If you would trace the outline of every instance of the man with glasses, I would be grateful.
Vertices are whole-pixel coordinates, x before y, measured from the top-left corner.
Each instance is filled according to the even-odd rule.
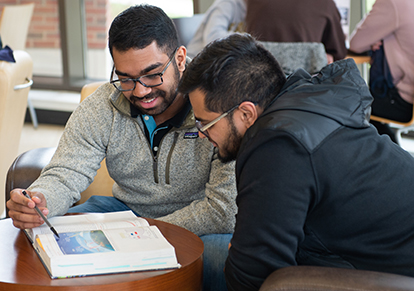
[[[414,218],[414,180],[408,173],[414,173],[414,160],[411,155],[390,140],[388,136],[380,136],[368,122],[372,97],[353,60],[342,60],[325,67],[314,77],[303,70],[298,70],[287,78],[272,55],[248,35],[233,35],[209,44],[188,66],[179,85],[179,91],[189,96],[201,137],[207,138],[218,148],[220,160],[229,161],[236,159],[237,201],[238,210],[235,229],[225,268],[228,290],[258,290],[263,282],[273,271],[287,266],[302,265],[327,266],[379,271],[414,276],[414,231],[412,225]]]
[[[177,47],[174,51],[164,69],[159,73],[144,75],[135,79],[127,78],[127,75],[122,75],[122,73],[118,76],[119,73],[115,71],[115,66],[113,66],[110,83],[114,85],[119,91],[125,92],[130,91],[134,91],[136,87],[136,83],[139,82],[142,86],[152,88],[150,87],[155,87],[159,86],[163,84],[163,76],[165,72],[171,63],[178,49]]]
[[[206,140],[199,138],[191,106],[188,100],[176,91],[178,84],[186,65],[186,48],[178,45],[177,33],[173,23],[161,9],[148,5],[132,6],[115,18],[109,31],[109,49],[114,62],[110,82],[102,86],[78,106],[68,122],[56,153],[39,178],[27,190],[44,214],[49,216],[61,215],[67,212],[103,212],[133,210],[137,215],[162,220],[185,228],[199,235],[204,243],[204,290],[225,290],[223,267],[234,226],[236,209],[235,202],[236,193],[234,171],[234,164],[224,164],[218,160],[215,148]],[[43,223],[33,210],[34,203],[22,195],[22,189],[14,189],[7,204],[14,226],[24,229],[38,226]],[[105,157],[109,175],[114,179],[113,197],[93,196],[83,204],[70,208],[80,198],[80,194],[93,180],[100,163]]]

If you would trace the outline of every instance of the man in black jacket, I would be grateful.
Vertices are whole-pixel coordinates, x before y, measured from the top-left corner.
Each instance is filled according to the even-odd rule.
[[[324,67],[318,75],[311,76],[303,70],[298,70],[286,79],[276,60],[248,35],[233,35],[209,45],[191,62],[184,74],[179,90],[189,96],[201,136],[207,137],[218,149],[222,161],[236,160],[237,196],[238,211],[235,230],[225,269],[228,290],[257,290],[269,274],[279,268],[294,265],[329,266],[379,271],[414,276],[414,194],[414,180],[411,176],[414,171],[414,159],[386,136],[380,136],[374,127],[369,125],[371,95],[353,60],[343,60]]]

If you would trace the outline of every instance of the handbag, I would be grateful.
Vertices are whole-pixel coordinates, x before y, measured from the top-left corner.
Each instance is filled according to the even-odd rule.
[[[369,85],[371,93],[374,98],[381,98],[385,97],[390,89],[394,88],[393,80],[390,71],[384,50],[383,45],[381,45],[379,49],[371,52],[371,60],[372,60],[369,77]]]

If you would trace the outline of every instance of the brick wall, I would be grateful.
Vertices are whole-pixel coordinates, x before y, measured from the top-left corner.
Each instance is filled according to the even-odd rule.
[[[112,20],[110,15],[110,11],[109,0],[85,0],[85,9],[87,28],[87,34],[88,48],[93,49],[105,49],[107,46],[107,34]]]
[[[58,4],[58,0],[1,0],[0,7],[0,12],[4,5],[10,5],[31,3],[35,3],[35,6],[28,34],[26,46],[28,48],[60,48],[60,36],[59,25]],[[110,17],[109,0],[85,0],[86,25],[87,31],[87,38],[88,48],[93,49],[102,49],[106,48],[107,42],[107,32],[111,21]]]

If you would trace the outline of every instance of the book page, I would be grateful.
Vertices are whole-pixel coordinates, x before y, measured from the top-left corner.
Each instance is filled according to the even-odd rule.
[[[99,213],[90,213],[83,215],[76,215],[52,217],[49,220],[58,233],[91,230],[97,230],[119,228],[127,228],[139,226],[148,226],[149,224],[144,218],[138,217],[131,211],[120,211],[122,212]],[[49,228],[45,223],[42,226],[28,230],[26,232],[31,240],[38,234],[50,234],[51,232]]]
[[[174,249],[172,245],[168,242],[156,226],[144,226],[142,227],[127,228],[121,229],[93,230],[70,232],[60,232],[60,239],[52,234],[41,234],[37,236],[36,243],[51,257],[65,255],[75,255],[114,252],[114,251],[135,253],[144,252],[151,252],[163,251],[167,249]]]
[[[145,252],[149,251],[160,250],[171,247],[172,249],[172,246],[165,238],[160,231],[156,226],[151,226],[147,227],[141,227],[121,229],[112,229],[104,231],[108,239],[111,243],[115,250],[120,251],[124,251],[136,249],[138,246],[140,252]]]
[[[110,252],[115,250],[107,238],[102,230],[93,230],[91,231],[73,232],[69,232],[61,233],[59,238],[55,238],[58,244],[60,249],[64,255],[78,254],[99,253]]]

